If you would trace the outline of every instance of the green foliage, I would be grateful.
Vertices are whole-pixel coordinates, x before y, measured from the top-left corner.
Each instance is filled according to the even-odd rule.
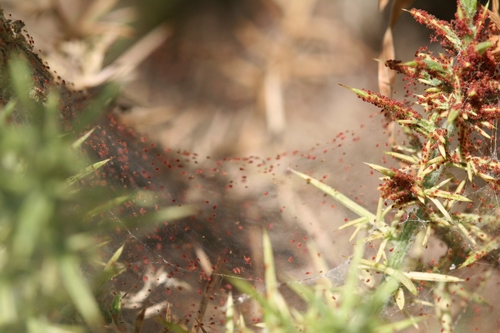
[[[396,279],[389,278],[378,286],[377,291],[365,291],[359,282],[360,270],[367,268],[362,265],[364,248],[362,244],[356,245],[353,256],[350,261],[350,268],[344,285],[340,287],[335,287],[325,278],[312,287],[301,283],[292,282],[287,285],[306,303],[306,311],[299,311],[285,301],[278,288],[271,244],[268,236],[265,231],[263,239],[266,289],[264,296],[254,290],[252,286],[241,280],[235,279],[231,281],[239,289],[249,295],[258,302],[262,309],[263,315],[263,322],[259,326],[270,332],[344,332],[349,333],[392,332],[415,325],[424,318],[409,318],[395,323],[384,323],[380,315],[388,300],[398,288],[399,284]],[[233,328],[227,332],[234,332]]]
[[[9,72],[3,84],[11,88],[11,99],[0,112],[0,332],[105,332],[106,323],[117,322],[120,315],[120,294],[112,304],[98,304],[97,298],[106,282],[124,271],[119,261],[124,246],[119,247],[105,265],[98,248],[104,246],[102,239],[114,225],[106,220],[107,212],[126,202],[140,201],[140,205],[154,205],[156,198],[146,191],[115,191],[115,197],[109,197],[109,191],[102,187],[82,186],[79,182],[107,163],[109,159],[91,163],[80,147],[94,129],[76,138],[63,130],[60,118],[61,110],[57,91],[37,93],[29,67],[21,60],[9,60]],[[129,226],[139,224],[143,227],[163,221],[176,219],[194,214],[196,208],[190,204],[179,207],[167,207],[138,218],[121,220]],[[73,132],[84,131],[84,126],[89,126],[113,96],[115,89],[105,89],[102,94],[93,98],[76,124],[71,125]]]
[[[14,97],[1,111],[0,134],[0,332],[47,332],[51,331],[66,332],[83,331],[84,326],[97,332],[103,329],[104,323],[89,280],[82,270],[83,266],[91,268],[98,259],[95,236],[97,232],[95,222],[87,217],[87,212],[102,203],[103,193],[99,188],[78,189],[74,183],[86,173],[80,174],[90,163],[78,150],[72,147],[74,139],[61,132],[57,92],[51,92],[43,103],[34,99],[29,69],[23,62],[14,60],[9,63]],[[28,121],[18,123],[10,120],[13,112],[22,113],[20,118]],[[102,162],[90,167],[95,170]]]
[[[458,15],[460,19],[466,18],[470,19],[471,24],[472,23],[472,19],[475,13],[476,13],[477,5],[477,0],[460,0],[460,5],[458,8]],[[469,25],[472,26],[472,24]]]

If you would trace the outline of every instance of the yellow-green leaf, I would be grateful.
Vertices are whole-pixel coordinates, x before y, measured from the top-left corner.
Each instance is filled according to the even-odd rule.
[[[408,272],[404,273],[406,276],[412,280],[428,281],[441,282],[459,282],[464,281],[463,279],[453,276],[435,273],[419,272],[413,271],[415,272]]]
[[[500,245],[500,241],[497,237],[489,242],[480,247],[479,249],[475,251],[470,255],[467,258],[462,264],[458,267],[461,268],[465,267],[474,263],[486,255],[493,250],[497,249]]]
[[[381,272],[394,278],[407,288],[412,294],[417,295],[417,289],[413,283],[404,273],[400,271],[382,264],[367,260],[361,258],[360,269],[372,269]]]
[[[376,216],[363,207],[358,204],[349,198],[338,191],[327,185],[307,175],[297,171],[289,169],[294,173],[307,181],[312,185],[316,187],[329,195],[340,203],[345,207],[357,214],[361,217],[365,217],[370,221],[376,221]]]

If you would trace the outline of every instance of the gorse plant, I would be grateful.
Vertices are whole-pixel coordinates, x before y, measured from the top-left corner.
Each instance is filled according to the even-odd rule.
[[[78,328],[74,323],[84,324],[98,331],[103,327],[104,322],[97,303],[94,297],[92,284],[82,272],[82,267],[97,268],[94,263],[99,261],[95,240],[96,225],[88,215],[89,211],[100,206],[105,198],[101,189],[79,189],[73,183],[92,171],[82,172],[89,163],[72,144],[73,137],[63,134],[59,119],[58,95],[54,91],[47,95],[43,103],[35,101],[30,94],[32,76],[26,64],[19,60],[12,60],[9,67],[13,94],[11,101],[1,110],[0,136],[0,260],[0,331],[5,332],[30,332],[69,331],[70,327],[64,324],[73,324],[72,332]],[[19,113],[24,122],[16,123],[11,121],[12,113]],[[98,168],[97,164],[90,169]]]
[[[387,117],[401,126],[406,137],[400,145],[395,146],[387,154],[400,161],[400,168],[389,168],[371,164],[369,165],[384,176],[379,188],[386,210],[374,220],[365,221],[375,227],[374,234],[383,239],[389,239],[395,248],[388,260],[389,267],[400,268],[407,254],[409,246],[421,221],[425,221],[429,233],[433,229],[437,235],[459,234],[473,246],[467,251],[453,243],[455,239],[442,237],[451,249],[460,249],[461,253],[450,253],[458,267],[470,265],[498,246],[497,241],[485,232],[480,230],[488,216],[480,215],[472,216],[453,209],[457,202],[467,202],[473,207],[471,200],[463,195],[467,184],[475,188],[483,181],[495,191],[499,190],[500,165],[496,157],[497,151],[490,153],[488,149],[496,149],[496,128],[499,111],[500,88],[498,65],[495,55],[497,27],[491,19],[494,14],[482,6],[476,11],[476,1],[459,1],[456,20],[449,23],[439,20],[423,11],[414,9],[410,11],[417,21],[434,29],[434,38],[439,39],[444,51],[436,56],[424,49],[418,51],[415,60],[408,62],[388,61],[387,66],[406,76],[407,97],[414,98],[416,105],[421,106],[423,112],[419,112],[404,102],[400,102],[370,91],[351,89],[363,99],[381,108]],[[418,83],[427,86],[423,94],[415,94],[411,88]],[[392,224],[383,220],[391,212],[398,217]],[[398,215],[404,208],[408,213]]]
[[[5,18],[3,11],[0,7],[0,86],[0,100],[3,105],[0,109],[0,332],[104,332],[113,319],[117,320],[120,298],[116,296],[115,303],[100,300],[100,296],[108,296],[108,290],[103,288],[105,283],[123,271],[123,265],[117,263],[124,247],[119,245],[108,251],[101,251],[106,245],[110,230],[114,229],[109,212],[124,203],[142,208],[154,204],[155,199],[134,189],[110,191],[105,182],[92,181],[92,177],[111,159],[98,159],[93,164],[83,148],[96,128],[90,126],[116,96],[115,85],[105,86],[91,98],[80,92],[75,92],[60,84],[56,84],[48,68],[33,51],[32,41],[22,34],[23,23]],[[149,223],[156,224],[159,220],[180,218],[193,213],[193,209],[183,206],[156,210],[145,219],[135,218],[133,222],[144,227]],[[108,252],[110,259],[104,262],[102,252]],[[121,225],[130,226],[124,218]]]
[[[498,1],[494,2],[492,12],[475,1],[463,0],[458,2],[456,19],[451,22],[442,21],[422,10],[413,9],[409,12],[416,20],[434,30],[433,41],[439,41],[444,51],[436,55],[424,48],[418,51],[414,60],[407,62],[389,60],[385,65],[405,76],[407,101],[399,101],[372,91],[349,88],[365,101],[379,107],[387,118],[401,127],[400,143],[393,146],[387,154],[398,161],[399,168],[368,164],[373,169],[382,174],[378,212],[372,213],[326,185],[304,174],[295,172],[300,176],[332,196],[361,217],[345,225],[370,231],[359,243],[379,241],[377,254],[369,260],[361,260],[360,267],[384,273],[388,281],[395,280],[413,294],[419,295],[412,280],[421,280],[420,290],[426,285],[434,294],[434,302],[427,305],[435,307],[442,332],[451,332],[453,328],[451,297],[461,290],[460,296],[465,300],[473,298],[473,293],[464,288],[460,279],[452,275],[453,271],[468,268],[483,257],[495,263],[498,258],[495,251],[500,244],[497,236],[498,218],[495,213],[495,203],[488,203],[484,198],[475,201],[466,195],[469,190],[476,191],[480,187],[489,187],[492,192],[499,192],[500,164],[497,157],[497,128],[500,111],[500,72],[498,62]],[[448,252],[432,266],[425,266],[414,260],[410,262],[412,245],[417,238],[422,242],[416,246],[425,248],[432,233],[447,245]],[[404,308],[405,298],[401,289],[395,286],[388,294],[393,294],[400,309]],[[424,87],[423,94],[416,93],[418,85]]]

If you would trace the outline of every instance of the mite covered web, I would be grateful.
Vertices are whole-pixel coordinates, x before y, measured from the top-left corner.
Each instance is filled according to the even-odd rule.
[[[454,331],[462,331],[480,330],[488,331],[497,331],[500,314],[497,304],[496,295],[500,281],[498,274],[499,253],[497,246],[486,251],[482,260],[470,266],[455,271],[456,266],[452,263],[450,268],[458,276],[465,280],[464,288],[470,292],[469,299],[476,301],[466,305],[455,300],[460,306],[455,311]],[[499,223],[499,211],[500,203],[497,189],[492,188],[492,186],[481,181],[475,181],[466,191],[466,196],[473,201],[465,207],[456,208],[464,215],[464,225],[469,226],[473,233],[472,238],[457,234],[450,236],[461,239],[463,248],[478,251],[488,243],[496,242],[500,234]],[[478,138],[476,142],[478,148],[484,156],[488,156],[494,161],[498,161],[498,147],[499,142],[498,129],[490,130],[491,140]],[[468,220],[468,216],[473,217]]]
[[[118,261],[127,269],[105,287],[104,304],[110,304],[118,294],[122,309],[121,325],[126,327],[134,322],[141,311],[146,315],[144,332],[159,332],[165,320],[192,328],[202,327],[210,332],[224,331],[228,297],[232,297],[248,326],[260,322],[262,314],[249,299],[230,285],[230,277],[241,279],[253,285],[260,293],[265,294],[262,246],[262,229],[270,234],[282,290],[293,307],[300,309],[305,305],[286,288],[289,283],[314,283],[321,278],[326,278],[335,286],[342,285],[348,267],[353,241],[349,241],[352,230],[337,230],[346,221],[357,217],[320,191],[290,172],[290,168],[306,173],[334,187],[374,211],[376,206],[378,178],[361,162],[365,161],[389,165],[396,163],[383,157],[384,145],[374,142],[370,134],[381,129],[378,115],[356,132],[347,131],[338,135],[330,141],[303,151],[291,151],[271,157],[230,158],[216,161],[206,156],[160,149],[116,122],[110,115],[93,133],[87,142],[90,153],[99,159],[115,157],[87,182],[92,185],[104,183],[110,189],[142,188],[144,197],[127,202],[123,207],[109,211],[104,217],[114,225],[114,231],[102,237],[111,240],[104,255],[108,257],[123,244],[125,250]],[[424,247],[422,239],[429,221],[421,221],[421,232],[415,239],[411,257],[416,261],[409,268],[457,276],[465,280],[464,284],[446,284],[453,296],[448,302],[455,328],[497,327],[498,310],[492,297],[497,281],[495,263],[491,260],[484,260],[472,266],[460,269],[451,261],[449,265],[439,264],[444,260],[448,249],[437,233]],[[413,331],[424,331],[440,327],[440,323],[433,319],[440,287],[422,282],[418,296],[413,298],[409,294],[403,312],[390,302],[383,316],[391,321],[402,320],[409,313],[430,318]],[[164,221],[154,226],[126,226],[130,217],[148,217],[148,213],[168,206],[185,207],[195,206],[196,212],[185,218]],[[486,188],[470,189],[468,196],[484,197],[480,206],[456,208],[464,213],[497,210],[496,195]],[[376,287],[381,276],[364,271],[361,277],[368,291]],[[461,240],[464,248],[474,247],[463,234],[450,235]],[[366,258],[378,248],[378,242],[368,244]],[[404,214],[399,224],[405,224]],[[151,195],[155,200],[151,206]]]
[[[267,230],[271,238],[280,281],[284,283],[296,281],[312,282],[323,274],[336,285],[342,284],[347,265],[347,258],[351,253],[350,230],[336,230],[347,220],[355,217],[332,199],[290,172],[289,168],[303,172],[330,184],[369,207],[373,207],[378,180],[362,162],[375,151],[382,150],[379,144],[363,145],[360,137],[381,128],[378,118],[370,118],[365,131],[340,133],[329,142],[321,144],[304,151],[292,151],[265,158],[258,157],[230,158],[218,161],[193,153],[164,150],[140,138],[118,123],[110,116],[104,120],[87,141],[88,149],[97,159],[114,158],[86,183],[100,186],[104,180],[107,188],[139,188],[148,199],[154,197],[154,205],[141,205],[141,198],[128,202],[122,207],[111,211],[103,216],[114,224],[114,233],[104,236],[112,241],[107,247],[107,257],[124,244],[124,251],[119,261],[127,269],[109,284],[108,305],[114,295],[120,295],[123,312],[123,324],[132,323],[139,312],[144,309],[147,318],[145,331],[159,331],[162,320],[169,320],[190,327],[201,325],[210,332],[222,331],[225,320],[225,304],[231,291],[237,305],[249,325],[260,320],[261,315],[247,297],[231,287],[228,277],[243,279],[264,293],[263,277],[262,230]],[[187,218],[163,221],[153,227],[136,225],[130,228],[126,227],[128,218],[135,216],[147,216],[152,211],[171,206],[184,207],[194,205],[196,211]],[[341,263],[341,269],[328,271]]]

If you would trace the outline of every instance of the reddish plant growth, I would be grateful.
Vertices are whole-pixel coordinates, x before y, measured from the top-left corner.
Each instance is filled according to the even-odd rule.
[[[439,20],[425,11],[414,9],[409,11],[419,23],[424,24],[434,31],[433,40],[441,43],[443,51],[436,56],[423,47],[418,51],[414,60],[404,63],[392,60],[387,62],[387,66],[404,75],[407,81],[406,96],[414,100],[416,106],[411,106],[370,91],[353,89],[362,99],[381,108],[387,118],[399,124],[406,137],[400,145],[395,145],[389,154],[400,161],[399,169],[370,165],[385,176],[380,186],[381,196],[396,209],[415,207],[415,221],[409,219],[401,230],[385,236],[397,239],[402,248],[394,252],[389,263],[398,267],[406,254],[410,240],[419,221],[433,221],[432,226],[438,234],[443,234],[441,228],[457,230],[457,226],[467,225],[464,229],[475,228],[464,221],[464,214],[453,207],[460,201],[471,202],[464,194],[468,186],[475,188],[484,181],[496,192],[500,190],[500,164],[497,158],[497,128],[500,111],[500,73],[498,66],[496,42],[498,32],[497,15],[480,6],[476,12],[475,2],[459,1],[456,19],[450,23]],[[472,263],[489,252],[472,247],[465,262],[463,256],[455,253],[457,259],[467,265]],[[413,88],[418,83],[425,86],[423,94],[414,93]],[[496,240],[489,238],[483,245],[491,249]],[[451,249],[461,248],[445,237]],[[477,215],[479,221],[483,218]]]

